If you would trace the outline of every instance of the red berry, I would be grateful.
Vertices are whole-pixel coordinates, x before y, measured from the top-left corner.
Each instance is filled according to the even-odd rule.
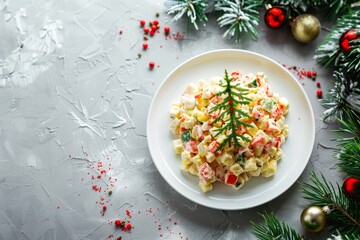
[[[318,89],[316,93],[318,98],[321,98],[322,96],[322,90],[320,89]]]
[[[155,67],[155,63],[152,61],[150,62],[149,63],[149,68],[152,69]]]
[[[120,227],[122,224],[120,220],[115,220],[115,225],[116,227]]]
[[[157,20],[153,20],[153,24],[156,25],[160,24],[159,23],[159,21]]]
[[[306,76],[310,78],[312,75],[311,71],[307,71]]]
[[[104,204],[103,209],[103,211],[106,211],[107,208]]]
[[[148,43],[144,42],[143,44],[143,48],[145,51],[148,47]]]
[[[149,28],[145,27],[143,30],[145,34],[149,33]]]
[[[152,31],[156,31],[158,28],[158,26],[156,25],[152,25],[151,28]]]
[[[129,222],[126,226],[126,227],[129,231],[132,227],[132,226]]]
[[[165,34],[168,34],[170,32],[170,28],[167,26],[165,26],[164,29]]]
[[[144,21],[146,20],[140,20],[140,25],[143,26],[144,26],[146,22]]]
[[[150,32],[150,36],[153,36],[155,33],[155,31],[151,30]]]

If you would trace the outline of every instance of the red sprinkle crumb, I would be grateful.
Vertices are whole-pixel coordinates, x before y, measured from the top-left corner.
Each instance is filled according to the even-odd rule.
[[[119,32],[120,36],[123,32],[123,30],[120,30]]]
[[[319,87],[320,89],[321,85],[320,82],[318,82],[316,83],[317,87]]]
[[[140,24],[142,27],[146,24],[145,20],[140,20]]]
[[[152,36],[155,34],[155,33],[156,32],[152,30],[149,32],[151,37]]]
[[[149,33],[149,28],[145,27],[146,28],[143,28],[144,33],[147,34]]]
[[[145,51],[148,47],[148,43],[144,42],[146,43],[143,43],[143,48]]]
[[[126,214],[130,217],[131,217],[131,212],[128,210],[126,210]]]
[[[156,25],[160,24],[159,23],[159,21],[157,20],[153,20],[153,24]]]
[[[107,208],[104,204],[103,209],[103,211],[106,211]]]
[[[149,64],[149,68],[152,69],[155,67],[155,63],[152,61],[150,61]]]
[[[165,34],[169,34],[170,30],[170,27],[166,26],[164,28],[164,32]]]
[[[320,89],[318,89],[316,93],[318,98],[321,98],[322,96],[322,90]]]

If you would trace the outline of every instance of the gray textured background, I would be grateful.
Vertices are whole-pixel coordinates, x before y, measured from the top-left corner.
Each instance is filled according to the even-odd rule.
[[[182,62],[198,54],[211,50],[224,48],[245,49],[265,55],[281,63],[308,69],[315,67],[324,92],[331,84],[331,72],[315,65],[313,58],[315,48],[325,36],[325,30],[312,44],[304,45],[296,42],[287,27],[277,31],[267,29],[261,17],[259,40],[243,44],[221,38],[223,30],[218,28],[215,17],[211,17],[206,28],[186,36],[183,40],[166,39],[162,33],[150,38],[147,52],[142,51],[143,34],[139,24],[139,19],[152,20],[158,11],[160,26],[169,25],[173,33],[186,31],[186,23],[172,23],[164,11],[163,1],[159,0],[100,0],[90,1],[20,0],[14,1],[0,0],[0,239],[115,239],[120,236],[127,239],[252,239],[249,220],[260,221],[257,212],[271,211],[301,232],[306,234],[300,225],[299,218],[301,211],[308,202],[302,198],[297,183],[276,199],[257,208],[241,211],[221,211],[202,207],[184,198],[171,189],[158,173],[149,154],[146,139],[146,123],[147,111],[153,95],[164,77]],[[316,118],[316,140],[310,161],[300,180],[306,181],[311,170],[320,171],[328,178],[341,183],[343,177],[336,167],[333,152],[334,127],[323,123],[321,119],[322,108],[317,98],[315,81],[300,80],[311,102]],[[128,219],[134,227],[130,233],[114,228],[114,219]],[[107,172],[99,179],[97,165],[100,161]],[[148,61],[154,61],[158,66],[152,71],[148,71]],[[326,239],[327,235],[325,231],[319,235],[313,235],[312,239]],[[103,217],[101,201],[108,207]],[[92,185],[102,188],[101,192],[93,191]],[[104,192],[108,188],[114,192],[111,196]],[[127,208],[131,212],[129,217],[126,213]]]

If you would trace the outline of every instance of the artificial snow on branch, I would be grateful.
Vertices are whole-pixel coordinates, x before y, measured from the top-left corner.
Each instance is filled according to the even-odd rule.
[[[257,27],[259,23],[259,9],[262,4],[262,0],[220,0],[215,6],[216,11],[220,12],[221,16],[217,20],[220,27],[225,27],[227,28],[223,36],[229,38],[235,37],[235,42],[239,41],[241,37],[249,37],[253,39],[257,39],[258,35]]]

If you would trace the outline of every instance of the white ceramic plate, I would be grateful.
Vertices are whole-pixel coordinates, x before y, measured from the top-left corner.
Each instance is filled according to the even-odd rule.
[[[312,152],[315,136],[315,126],[313,112],[309,101],[302,87],[292,75],[278,63],[264,56],[247,51],[237,50],[218,50],[205,53],[190,59],[179,66],[166,77],[157,91],[151,103],[147,120],[147,136],[150,152],[154,162],[161,175],[174,189],[185,197],[201,205],[213,208],[227,210],[235,210],[251,208],[265,203],[277,197],[289,188],[299,177],[305,168]],[[196,82],[201,79],[209,80],[212,76],[223,76],[225,68],[229,72],[240,69],[244,73],[264,72],[274,92],[288,99],[290,103],[290,110],[286,117],[286,122],[289,126],[289,135],[285,143],[282,147],[285,156],[280,160],[275,176],[268,178],[259,177],[253,178],[239,191],[222,183],[215,183],[212,191],[205,193],[198,186],[198,178],[180,170],[180,157],[174,154],[172,142],[175,138],[169,130],[168,126],[171,120],[169,116],[169,110],[172,102],[180,99],[182,91],[190,82]]]

